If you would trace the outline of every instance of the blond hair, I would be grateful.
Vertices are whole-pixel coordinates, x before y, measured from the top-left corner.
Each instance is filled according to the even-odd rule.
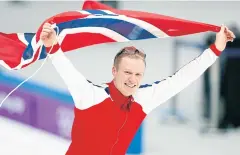
[[[125,47],[119,51],[116,55],[114,59],[114,66],[118,69],[120,63],[122,59],[122,58],[127,57],[134,59],[142,59],[146,67],[146,54],[143,52],[139,50],[133,46],[127,46],[129,47]]]

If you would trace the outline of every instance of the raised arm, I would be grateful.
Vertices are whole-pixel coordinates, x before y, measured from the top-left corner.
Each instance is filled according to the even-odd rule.
[[[220,32],[216,34],[216,39],[215,44],[213,44],[207,49],[199,56],[183,67],[172,76],[171,76],[160,82],[155,83],[148,87],[142,88],[141,87],[137,93],[137,98],[142,105],[145,112],[149,112],[175,95],[184,89],[197,79],[216,61],[218,57],[225,48],[228,41],[233,41],[234,36],[235,37],[233,33],[226,28],[222,27]]]
[[[90,107],[94,105],[95,104],[99,103],[107,97],[107,93],[105,92],[103,88],[99,87],[96,86],[91,83],[89,83],[85,77],[76,69],[70,61],[65,55],[56,41],[56,34],[54,30],[52,29],[50,24],[46,23],[43,27],[43,28],[42,32],[40,36],[43,41],[47,51],[50,52],[49,55],[53,65],[67,86],[69,91],[73,98],[76,107],[80,109],[85,109]],[[53,43],[54,45],[53,48],[51,49]],[[54,40],[56,43],[54,44]]]

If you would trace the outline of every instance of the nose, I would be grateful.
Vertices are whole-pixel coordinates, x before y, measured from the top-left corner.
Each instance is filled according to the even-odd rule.
[[[129,78],[129,82],[132,84],[135,84],[136,82],[136,76],[135,75],[131,75]]]

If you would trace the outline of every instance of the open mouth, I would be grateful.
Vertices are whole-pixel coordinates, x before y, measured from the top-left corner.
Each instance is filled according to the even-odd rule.
[[[137,86],[133,84],[129,84],[125,83],[126,86],[132,88],[136,87]]]

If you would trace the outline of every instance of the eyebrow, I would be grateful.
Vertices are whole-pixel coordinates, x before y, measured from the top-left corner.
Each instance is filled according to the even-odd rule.
[[[124,72],[129,72],[133,73],[132,71],[128,70],[129,69],[124,69]],[[137,72],[135,73],[133,74],[143,74],[143,72]]]

